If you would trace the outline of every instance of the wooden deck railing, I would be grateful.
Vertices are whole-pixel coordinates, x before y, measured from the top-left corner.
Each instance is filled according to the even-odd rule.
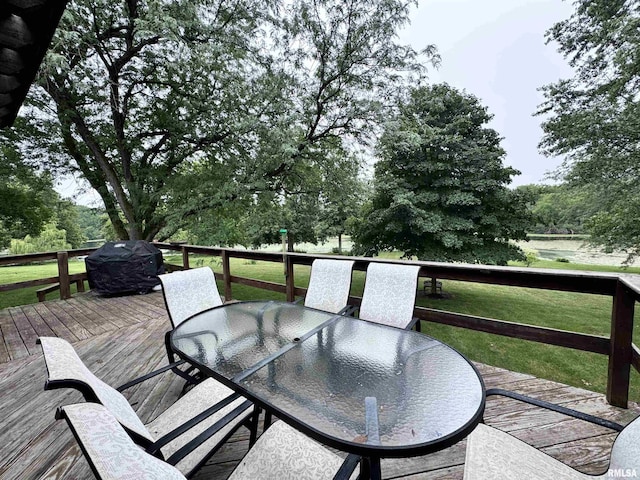
[[[640,372],[640,350],[633,342],[633,323],[635,302],[640,300],[640,275],[541,269],[410,261],[355,257],[342,257],[355,261],[354,270],[365,271],[370,262],[385,262],[420,265],[420,277],[490,284],[604,295],[612,297],[613,303],[609,336],[599,336],[449,312],[423,307],[415,307],[414,315],[423,320],[509,337],[596,353],[608,356],[607,401],[614,406],[627,407],[631,366]],[[294,265],[310,265],[317,258],[336,258],[326,255],[266,252],[162,243],[155,243],[158,248],[182,253],[182,265],[169,265],[173,269],[190,269],[190,255],[197,254],[221,257],[222,273],[216,273],[216,277],[223,282],[225,299],[232,299],[232,284],[240,284],[285,294],[288,301],[293,301],[296,295],[305,295],[306,289],[295,286]],[[66,252],[0,257],[0,265],[19,264],[36,261],[58,259],[59,276],[0,286],[0,291],[58,282],[60,286],[60,298],[70,297],[70,284],[87,274],[68,275],[68,256],[86,255],[95,249],[84,249]],[[284,263],[285,280],[284,284],[231,275],[230,258]],[[350,297],[350,303],[360,305],[361,297]]]
[[[96,250],[96,248],[90,248],[56,252],[50,252],[18,255],[0,256],[0,266],[19,265],[56,260],[58,268],[58,275],[54,277],[50,277],[0,285],[0,292],[9,291],[43,285],[53,285],[58,284],[61,299],[71,298],[71,284],[76,283],[79,287],[87,278],[86,273],[69,274],[68,258],[87,255]]]

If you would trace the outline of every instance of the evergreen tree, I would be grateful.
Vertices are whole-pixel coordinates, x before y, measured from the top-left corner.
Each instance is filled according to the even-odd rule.
[[[374,193],[355,235],[356,249],[359,253],[370,255],[386,250],[399,250],[406,256],[425,260],[473,262],[505,265],[508,260],[522,258],[522,252],[508,240],[525,239],[529,219],[523,196],[506,188],[517,171],[502,164],[504,154],[498,133],[486,126],[491,116],[475,97],[443,84],[414,89],[407,100],[399,104],[397,114],[387,125],[378,146],[379,159],[375,166]]]

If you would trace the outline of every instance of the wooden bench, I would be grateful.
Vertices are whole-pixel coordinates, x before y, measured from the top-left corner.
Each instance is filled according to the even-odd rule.
[[[60,289],[60,283],[53,283],[55,284],[48,285],[35,291],[39,302],[44,302],[46,299],[46,294],[51,293]],[[77,287],[78,292],[85,292],[84,282],[83,278],[76,280],[72,280],[71,283],[75,283]]]
[[[432,287],[432,279],[426,279],[425,281],[424,279],[423,290],[425,295],[431,293]],[[436,293],[442,293],[442,282],[437,280],[436,281]]]

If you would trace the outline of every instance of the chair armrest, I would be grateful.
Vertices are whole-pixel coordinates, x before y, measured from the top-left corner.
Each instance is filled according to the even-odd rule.
[[[333,480],[347,480],[349,479],[360,462],[361,458],[360,456],[353,454],[349,454],[344,461],[340,468],[337,472],[333,478]]]
[[[243,411],[252,406],[251,401],[245,401],[233,410],[193,439],[175,452],[165,461],[174,466],[198,447],[205,441],[234,419],[240,415]],[[243,424],[246,418],[241,422],[239,422],[238,427]],[[254,414],[252,412],[246,416],[249,418]]]
[[[146,448],[147,453],[154,455],[163,447],[177,438],[184,433],[220,410],[239,398],[240,398],[240,394],[234,393],[194,417],[166,434]],[[227,422],[220,426],[221,428],[229,422]],[[215,434],[215,431],[210,434]]]
[[[300,304],[304,299],[304,297],[302,297],[297,299],[290,303],[296,304]]]
[[[347,305],[337,313],[340,315],[347,316],[354,316],[355,312],[357,309],[357,307],[352,305]]]
[[[554,411],[585,421],[607,428],[617,431],[622,431],[624,427],[620,424],[575,410],[545,401],[526,396],[515,392],[496,388],[486,390],[486,396],[495,395],[503,396],[527,403],[543,408]]]
[[[183,359],[178,361],[170,364],[157,370],[130,381],[116,388],[120,392],[121,392],[133,386],[143,382],[147,380],[165,372],[185,363]]]
[[[416,317],[413,317],[409,323],[405,328],[405,330],[411,330],[415,327],[416,327],[416,331],[420,332],[421,328],[420,319]]]

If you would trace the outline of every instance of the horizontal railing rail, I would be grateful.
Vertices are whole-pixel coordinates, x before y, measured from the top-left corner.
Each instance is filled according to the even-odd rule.
[[[610,333],[607,337],[475,316],[422,307],[415,307],[414,315],[421,320],[519,339],[595,353],[608,356],[607,400],[613,405],[627,407],[631,366],[640,372],[640,350],[632,341],[633,322],[635,302],[640,300],[640,275],[461,264],[355,257],[340,257],[354,261],[354,270],[365,271],[370,263],[376,262],[420,265],[420,277],[498,285],[603,295],[613,298]],[[270,252],[156,242],[156,246],[161,249],[181,253],[182,264],[166,264],[168,271],[190,269],[191,255],[202,255],[220,257],[222,265],[222,273],[216,271],[215,276],[224,285],[224,297],[228,300],[232,299],[232,284],[244,285],[284,294],[289,302],[305,294],[307,289],[295,285],[294,265],[311,265],[316,258],[336,258],[330,255]],[[35,286],[59,283],[60,298],[70,298],[70,283],[85,279],[86,273],[69,275],[67,258],[90,254],[95,248],[86,249],[0,257],[0,265],[16,265],[56,259],[58,263],[58,276],[0,285],[0,292]],[[285,283],[280,283],[232,275],[230,264],[231,258],[282,263]],[[359,305],[362,298],[351,295],[350,304]]]
[[[86,273],[69,274],[68,261],[69,257],[77,257],[89,255],[98,248],[84,248],[58,252],[50,252],[16,255],[0,256],[0,266],[18,266],[47,261],[56,260],[58,269],[58,275],[53,277],[49,277],[5,284],[0,284],[0,292],[4,292],[9,291],[45,285],[52,286],[51,291],[55,290],[59,290],[61,299],[71,298],[71,284],[76,282],[79,291],[84,291],[84,281],[88,279]],[[40,302],[44,299],[44,291],[50,289],[41,289],[35,293]]]
[[[628,403],[630,372],[632,366],[640,372],[640,350],[631,342],[635,301],[640,300],[640,276],[601,272],[592,272],[492,266],[354,257],[340,257],[354,261],[354,270],[365,271],[371,262],[378,262],[420,265],[420,277],[499,285],[612,296],[613,302],[610,336],[606,337],[455,313],[422,307],[415,307],[414,315],[422,320],[464,328],[498,335],[605,355],[609,356],[607,399],[613,405],[626,407]],[[293,301],[296,295],[305,295],[306,289],[295,286],[293,265],[310,265],[317,258],[335,258],[335,256],[294,253],[263,252],[184,245],[157,244],[159,248],[182,252],[183,268],[189,268],[189,254],[220,256],[223,262],[223,273],[215,276],[224,283],[225,298],[232,299],[232,283],[263,288],[285,294],[288,301]],[[285,285],[230,275],[229,258],[238,258],[285,263]],[[361,298],[351,296],[350,304],[359,305]]]

